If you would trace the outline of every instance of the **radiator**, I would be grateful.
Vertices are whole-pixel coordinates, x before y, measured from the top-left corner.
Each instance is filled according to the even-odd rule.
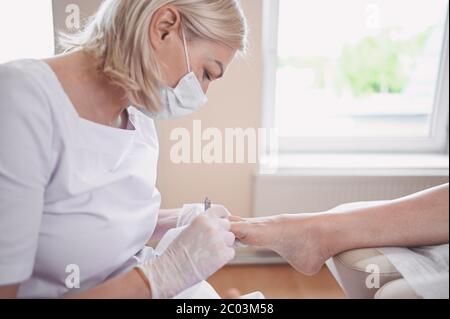
[[[435,186],[448,183],[448,176],[290,176],[268,175],[256,175],[253,179],[254,186],[253,217],[260,217],[282,213],[295,213],[318,212],[330,209],[344,203],[363,201],[385,200],[398,198],[422,190]]]

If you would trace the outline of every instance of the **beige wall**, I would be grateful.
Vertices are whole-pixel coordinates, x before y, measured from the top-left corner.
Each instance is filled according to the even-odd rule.
[[[81,16],[82,21],[83,21],[95,12],[102,0],[53,0],[53,13],[54,17],[55,33],[62,31],[67,32],[65,25],[66,15],[65,11],[67,6],[70,4],[75,4],[79,5]]]
[[[212,85],[209,94],[209,103],[203,110],[193,116],[182,120],[160,123],[158,127],[160,136],[161,150],[158,185],[163,197],[163,208],[180,207],[183,203],[200,202],[207,194],[214,202],[226,205],[232,213],[245,216],[250,215],[252,203],[252,175],[256,169],[256,165],[175,165],[171,163],[169,156],[171,147],[174,143],[169,140],[170,133],[173,128],[179,127],[192,128],[192,120],[201,119],[204,127],[215,127],[220,129],[241,127],[245,128],[252,127],[256,128],[260,127],[261,83],[261,30],[262,0],[241,0],[242,4],[249,21],[251,31],[250,40],[250,52],[246,57],[237,59],[230,67],[224,79]],[[78,3],[85,16],[89,15],[100,2],[99,0],[54,0],[54,7],[55,23],[57,27],[64,26],[65,16],[65,8],[68,3]]]
[[[169,135],[172,128],[179,127],[192,128],[192,120],[201,119],[203,127],[215,127],[220,129],[241,127],[245,128],[252,127],[256,128],[260,127],[261,83],[261,32],[262,0],[242,0],[242,4],[249,21],[251,31],[250,42],[250,53],[245,57],[239,58],[230,66],[224,79],[213,84],[208,94],[209,102],[203,110],[191,117],[170,123],[161,123],[159,127],[161,146],[161,152],[158,184],[163,196],[163,207],[177,207],[187,202],[200,202],[207,195],[215,202],[225,204],[232,213],[245,216],[250,215],[252,202],[252,175],[256,169],[255,165],[173,165],[169,159],[170,147],[174,143],[169,141]]]

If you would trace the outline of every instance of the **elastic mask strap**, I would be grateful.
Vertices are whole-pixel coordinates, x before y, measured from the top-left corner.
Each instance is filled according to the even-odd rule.
[[[182,35],[184,47],[185,53],[186,62],[188,67],[188,71],[190,74],[191,70],[191,67],[189,57],[187,46],[187,44],[185,34],[183,27],[182,28]]]

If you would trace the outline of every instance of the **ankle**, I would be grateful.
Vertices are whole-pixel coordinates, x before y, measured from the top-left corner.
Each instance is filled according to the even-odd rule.
[[[277,216],[276,223],[281,226],[280,229],[289,229],[294,231],[287,232],[287,236],[292,237],[295,233],[295,236],[300,236],[299,241],[306,236],[310,239],[314,241],[313,246],[317,248],[321,256],[326,259],[333,257],[337,250],[338,250],[335,244],[335,241],[332,222],[327,214],[319,213],[313,213],[313,214],[283,215]],[[279,237],[283,237],[283,232],[281,232]]]
[[[322,254],[326,260],[340,253],[339,242],[335,235],[336,225],[334,223],[331,215],[324,213],[319,213],[315,218],[315,231],[317,235],[321,249]]]

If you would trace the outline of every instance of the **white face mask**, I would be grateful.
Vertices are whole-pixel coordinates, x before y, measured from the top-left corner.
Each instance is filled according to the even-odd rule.
[[[162,110],[158,113],[149,112],[146,108],[142,110],[145,114],[155,119],[160,120],[174,119],[190,115],[196,111],[207,102],[207,98],[202,89],[201,85],[194,72],[192,72],[190,64],[186,40],[184,32],[182,30],[182,34],[188,73],[183,77],[175,88],[167,87],[163,88],[161,92],[162,102]]]

